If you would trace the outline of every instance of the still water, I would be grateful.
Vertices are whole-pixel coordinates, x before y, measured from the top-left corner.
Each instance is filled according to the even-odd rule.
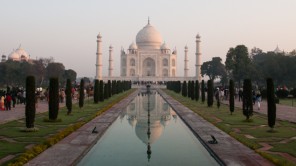
[[[182,165],[186,166],[197,165],[219,165],[173,110],[155,90],[149,93],[143,92],[138,94],[138,95],[127,107],[101,138],[79,163],[80,166],[90,165],[115,166],[140,166],[144,165],[159,166],[178,166]]]

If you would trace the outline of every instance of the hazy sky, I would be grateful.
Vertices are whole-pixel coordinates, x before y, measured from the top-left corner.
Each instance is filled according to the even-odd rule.
[[[66,69],[74,69],[79,76],[95,77],[96,37],[99,31],[103,37],[103,76],[107,75],[108,59],[108,48],[111,43],[114,48],[114,75],[119,76],[120,56],[120,47],[127,49],[130,44],[135,41],[136,35],[147,23],[148,15],[150,19],[150,23],[161,33],[163,39],[171,49],[176,47],[178,52],[178,76],[184,76],[184,47],[187,43],[189,50],[189,75],[193,76],[195,69],[195,37],[198,32],[201,37],[202,62],[209,61],[213,57],[220,56],[224,63],[228,49],[240,44],[246,45],[249,49],[257,47],[267,51],[274,50],[277,45],[282,49],[289,52],[296,48],[296,0],[170,0],[65,0],[0,0],[0,54],[8,55],[21,44],[24,49],[30,54],[31,58],[52,57],[58,62],[64,63]]]

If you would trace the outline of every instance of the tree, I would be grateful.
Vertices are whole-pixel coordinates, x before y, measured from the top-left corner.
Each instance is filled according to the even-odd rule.
[[[103,80],[100,80],[99,83],[99,101],[104,101],[104,84]]]
[[[190,81],[191,83],[190,88],[191,86],[190,90],[191,92],[190,91],[191,95],[191,99],[194,100],[195,98],[195,90],[194,81]]]
[[[54,78],[50,78],[49,91],[49,120],[55,120],[53,121],[57,120],[59,108],[59,85],[58,78],[52,77]]]
[[[250,120],[249,119],[253,114],[253,106],[252,95],[253,97],[252,92],[252,84],[250,79],[246,79],[244,80],[243,89],[243,113],[245,117],[246,115],[246,120]]]
[[[99,80],[97,79],[95,79],[94,92],[94,102],[96,105],[99,101]]]
[[[249,56],[248,49],[246,46],[242,45],[239,45],[234,48],[230,48],[226,56],[225,66],[227,71],[230,73],[231,73],[233,79],[237,81],[239,84],[240,86],[240,81],[247,76],[249,79],[252,73],[249,72],[251,67],[251,60]]]
[[[54,63],[49,63],[47,67],[46,68],[47,78],[51,78],[54,77],[58,78],[59,80],[63,80],[63,77],[65,69],[64,65],[61,63],[56,63],[52,62]]]
[[[75,81],[77,76],[77,74],[74,70],[70,69],[66,70],[64,72],[64,79],[70,79],[71,81]]]
[[[25,109],[26,121],[26,127],[29,128],[34,128],[34,124],[35,118],[36,109],[35,102],[36,104],[35,97],[35,77],[33,76],[28,76],[26,79],[26,105]]]
[[[205,99],[205,83],[203,79],[201,85],[202,99],[202,103],[204,103]]]
[[[84,79],[81,79],[80,83],[79,96],[79,107],[82,108],[84,104],[84,94],[85,96],[84,91]]]
[[[195,100],[198,101],[199,99],[200,93],[200,89],[198,80],[196,80],[195,83],[195,91],[194,89],[195,93]]]
[[[235,96],[234,91],[234,83],[232,79],[229,81],[229,107],[231,114],[231,116],[234,111],[234,105],[235,107],[234,103],[235,105],[234,100],[234,94]]]
[[[207,75],[211,80],[215,80],[217,78],[223,78],[221,77],[226,76],[226,70],[224,64],[220,63],[222,62],[222,59],[219,57],[213,57],[211,61],[204,62],[201,67],[201,74],[202,76]]]
[[[214,95],[213,90],[213,81],[212,80],[208,80],[207,85],[208,89],[207,90],[207,101],[208,107],[212,107],[213,103],[213,95],[214,97],[213,93]]]
[[[188,82],[184,81],[182,87],[182,95],[185,97],[187,97],[187,83]]]
[[[72,111],[72,88],[71,79],[68,78],[67,80],[65,92],[66,94],[66,105],[68,112],[67,110],[67,115],[70,115]]]
[[[112,95],[112,87],[111,80],[108,80],[107,84],[108,86],[108,97],[109,99]],[[127,84],[128,84],[128,83],[127,82]],[[129,87],[128,86],[128,88],[129,88]]]
[[[267,78],[267,99],[268,113],[267,111],[268,115],[268,124],[271,129],[272,131],[273,129],[275,124],[276,118],[276,106],[275,101],[274,86],[272,78]]]
[[[104,85],[104,99],[108,99],[109,96],[108,91],[108,84],[106,82]]]

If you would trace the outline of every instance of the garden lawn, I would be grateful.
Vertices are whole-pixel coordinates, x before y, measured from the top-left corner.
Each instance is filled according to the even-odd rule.
[[[64,130],[68,129],[67,134],[60,134],[63,138],[75,130],[77,128],[70,126],[80,126],[89,121],[104,111],[109,109],[115,104],[130,94],[135,90],[133,89],[122,93],[115,95],[108,99],[103,102],[99,102],[98,104],[94,104],[92,99],[85,100],[84,105],[80,110],[78,103],[73,104],[72,111],[72,115],[67,115],[67,111],[66,107],[60,108],[58,116],[58,119],[61,119],[61,122],[45,122],[44,119],[48,119],[48,112],[36,115],[35,122],[35,127],[39,128],[39,131],[35,132],[21,132],[21,129],[25,127],[25,119],[21,119],[9,122],[4,124],[0,124],[0,134],[1,132],[0,141],[0,159],[9,155],[13,155],[14,158],[25,152],[26,149],[29,149],[35,145],[41,145],[45,143],[51,137],[55,135]],[[6,165],[15,159],[13,159],[5,163]],[[50,142],[46,144],[52,144],[54,142]]]
[[[268,127],[268,123],[266,115],[254,113],[250,121],[247,121],[242,112],[242,109],[236,108],[232,115],[230,115],[229,106],[222,104],[218,110],[215,102],[213,107],[208,107],[206,100],[203,104],[200,97],[199,101],[192,100],[189,98],[168,90],[164,90],[166,93],[199,115],[236,139],[257,152],[277,165],[296,165],[296,140],[295,142],[296,134],[296,124],[285,121],[277,121],[273,132],[269,132],[270,128]],[[271,146],[271,148],[267,150],[261,150],[263,142]],[[286,157],[287,154],[291,156],[295,159],[294,161],[290,160]]]

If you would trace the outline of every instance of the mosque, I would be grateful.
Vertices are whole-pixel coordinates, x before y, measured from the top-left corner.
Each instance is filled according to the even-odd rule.
[[[111,45],[109,48],[109,59],[108,76],[104,77],[102,75],[102,38],[101,34],[98,34],[97,39],[97,43],[96,74],[95,79],[104,80],[116,80],[147,81],[151,81],[155,82],[159,81],[186,80],[197,80],[201,81],[201,74],[200,70],[201,64],[200,39],[199,35],[196,36],[196,53],[195,76],[192,77],[188,76],[188,69],[189,71],[188,62],[188,48],[189,47],[185,46],[184,53],[184,76],[180,77],[176,76],[177,70],[180,66],[177,65],[177,49],[171,50],[165,42],[163,42],[162,37],[155,27],[150,24],[149,18],[147,25],[137,33],[136,38],[136,43],[131,43],[129,47],[126,51],[122,48],[120,54],[120,77],[113,76],[113,48]]]
[[[19,48],[16,48],[18,49],[12,51],[8,56],[8,60],[17,61],[30,61],[30,56],[21,46],[20,44]],[[2,57],[1,62],[5,62],[6,60],[6,55],[2,55]]]

